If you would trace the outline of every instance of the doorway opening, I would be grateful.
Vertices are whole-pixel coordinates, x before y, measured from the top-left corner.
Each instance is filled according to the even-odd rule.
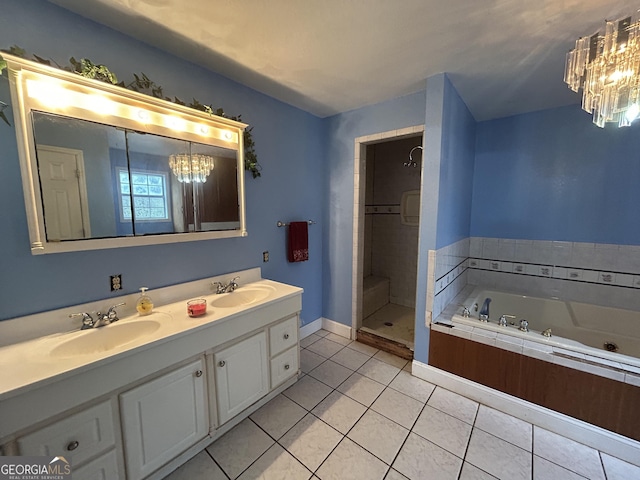
[[[415,312],[421,177],[422,167],[422,126],[356,139],[356,160],[354,220],[354,315],[353,322],[354,338],[406,358],[412,358],[414,345]]]

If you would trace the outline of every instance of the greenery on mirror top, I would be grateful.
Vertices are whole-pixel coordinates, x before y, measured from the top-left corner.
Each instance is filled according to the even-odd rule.
[[[177,97],[172,98],[165,95],[162,87],[154,82],[145,74],[133,74],[134,80],[128,84],[123,81],[118,81],[116,76],[107,66],[100,64],[94,64],[91,60],[84,58],[77,60],[73,57],[70,58],[70,66],[61,66],[56,63],[33,54],[32,59],[40,63],[78,74],[84,77],[112,84],[174,103],[207,113],[227,118],[236,121],[241,121],[241,115],[227,117],[223,109],[204,104],[194,98],[191,103],[186,103]],[[261,177],[261,167],[258,161],[252,134],[252,127],[245,129],[243,136],[244,144],[244,157],[245,169],[252,173],[253,178]],[[8,49],[2,51],[21,58],[28,58],[25,50],[14,45]],[[0,101],[0,117],[6,124],[11,125],[3,111],[7,105]],[[7,65],[0,54],[0,74],[4,71]]]

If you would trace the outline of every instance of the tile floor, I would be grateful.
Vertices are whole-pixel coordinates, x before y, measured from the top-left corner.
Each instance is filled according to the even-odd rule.
[[[206,449],[166,478],[170,480],[236,479],[295,480],[299,479],[390,480],[458,479],[462,480],[507,479],[563,480],[568,479],[625,480],[640,479],[640,468],[411,376],[408,362],[376,349],[322,330],[301,341],[301,367],[303,374],[297,383],[250,416]]]
[[[406,344],[408,347],[413,349],[414,343],[415,309],[391,303],[390,302],[363,320],[363,327],[378,335]],[[393,324],[390,326],[384,324],[388,322]]]

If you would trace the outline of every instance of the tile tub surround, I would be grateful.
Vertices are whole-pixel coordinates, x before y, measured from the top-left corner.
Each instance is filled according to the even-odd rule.
[[[312,369],[292,387],[236,427],[202,453],[167,477],[167,480],[242,479],[256,478],[273,479],[390,479],[399,480],[495,478],[552,480],[576,478],[627,479],[640,476],[640,468],[427,382],[411,375],[404,360],[383,355],[376,349],[352,342],[322,361],[338,363],[336,359],[352,357],[341,352],[350,349],[371,359],[387,360],[392,370],[391,381],[386,375],[381,383],[363,374],[368,372],[356,363],[350,376],[335,389],[315,378]],[[389,408],[383,399],[406,395],[405,403],[417,406],[397,422],[394,418],[397,408]],[[327,336],[322,330],[311,335],[302,354],[314,343]],[[310,389],[312,383],[323,387]],[[306,388],[298,387],[306,380]]]
[[[467,284],[468,280],[467,273],[470,239],[466,238],[437,250],[429,250],[427,285],[427,312],[431,312],[431,318],[437,318],[442,311],[460,292]]]
[[[640,311],[640,245],[618,245],[570,242],[471,237],[469,244],[468,279],[469,283],[534,295],[560,298]]]

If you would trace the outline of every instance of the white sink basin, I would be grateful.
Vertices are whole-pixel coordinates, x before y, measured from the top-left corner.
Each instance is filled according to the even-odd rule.
[[[116,348],[148,335],[156,331],[161,325],[159,321],[153,320],[137,320],[126,322],[116,322],[110,325],[80,332],[72,335],[74,336],[53,348],[50,353],[52,357],[71,357],[79,355],[95,354],[105,352]]]
[[[253,286],[240,287],[233,292],[214,297],[215,298],[209,302],[212,307],[231,308],[250,305],[256,303],[265,299],[275,292],[275,288],[268,285],[251,285]]]

